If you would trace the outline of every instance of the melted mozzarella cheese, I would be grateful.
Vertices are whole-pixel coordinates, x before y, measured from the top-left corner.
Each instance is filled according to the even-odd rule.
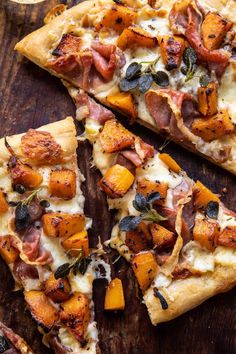
[[[154,280],[152,284],[153,287],[157,287],[158,289],[163,287],[166,288],[170,285],[172,281],[171,277],[168,277],[162,273],[158,273]]]
[[[98,340],[98,335],[96,327],[96,322],[91,322],[93,323],[90,323],[87,330],[89,339],[88,343],[83,349],[81,346],[74,336],[70,333],[68,329],[62,326],[59,330],[59,337],[63,346],[70,348],[69,353],[74,354],[92,354],[96,353],[96,344]]]
[[[208,250],[204,249],[195,241],[190,241],[184,246],[182,250],[182,254],[192,270],[202,272],[200,273],[209,272],[213,272],[214,270],[214,255],[210,252]]]
[[[93,150],[93,159],[95,164],[101,172],[103,174],[113,165],[115,160],[116,154],[108,153],[103,152],[102,147],[98,139],[95,143],[94,141]]]
[[[218,219],[220,226],[222,230],[226,228],[228,226],[236,226],[236,218],[231,215],[226,214],[221,206],[219,208]]]
[[[66,255],[65,251],[60,244],[60,240],[58,238],[48,237],[45,235],[43,231],[42,230],[41,239],[41,244],[42,242],[44,248],[50,252],[53,258],[53,262],[51,264],[51,269],[54,271],[61,265],[68,262],[68,259]]]
[[[218,91],[218,100],[219,108],[222,109],[228,109],[231,118],[234,123],[236,123],[236,107],[235,103],[236,81],[236,69],[235,65],[232,64],[234,63],[230,63],[230,64],[226,70],[221,80]]]

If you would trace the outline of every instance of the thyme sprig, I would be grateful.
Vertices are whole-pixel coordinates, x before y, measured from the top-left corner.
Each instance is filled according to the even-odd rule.
[[[75,276],[78,273],[82,274],[83,276],[86,272],[87,268],[91,261],[91,259],[87,257],[87,259],[84,255],[84,253],[83,249],[78,249],[78,256],[72,262],[68,262],[61,265],[57,268],[54,274],[55,279],[58,279],[63,278],[69,275],[70,272],[72,271]],[[68,255],[70,252],[69,250]]]

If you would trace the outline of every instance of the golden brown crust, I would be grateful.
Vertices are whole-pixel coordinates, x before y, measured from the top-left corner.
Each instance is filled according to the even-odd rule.
[[[166,300],[168,304],[168,309],[163,310],[159,299],[153,295],[153,288],[149,288],[144,295],[144,301],[147,307],[153,325],[157,325],[159,323],[168,321],[199,305],[209,298],[219,293],[226,292],[236,285],[236,265],[229,267],[217,265],[213,273],[206,273],[205,275],[197,276],[192,276],[185,279],[174,280],[167,288],[159,290]]]
[[[77,146],[76,131],[72,116],[66,119],[40,127],[35,131],[44,132],[51,135],[55,141],[55,145],[61,147],[61,156],[64,162],[70,161],[75,158],[75,153]],[[32,160],[31,155],[26,156],[21,146],[22,137],[24,140],[25,133],[8,137],[7,136],[7,141],[13,150],[15,155],[21,159],[25,162],[31,165],[35,164],[35,160]],[[0,141],[0,167],[4,162],[8,162],[10,154],[5,145],[3,137]]]

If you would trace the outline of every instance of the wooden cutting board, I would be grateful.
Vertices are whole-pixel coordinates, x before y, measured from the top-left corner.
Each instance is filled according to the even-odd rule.
[[[95,281],[94,296],[96,317],[100,334],[100,346],[103,354],[213,354],[231,354],[236,353],[236,291],[232,290],[228,293],[219,295],[207,301],[199,307],[168,323],[153,327],[150,322],[145,307],[137,295],[137,287],[132,271],[124,260],[120,260],[114,265],[113,270],[123,281],[125,291],[126,307],[124,312],[117,314],[108,314],[103,311],[104,292],[106,283],[100,280]],[[14,45],[23,37],[43,24],[43,18],[47,11],[59,1],[49,0],[36,5],[19,5],[7,0],[0,0],[0,41],[1,45],[0,56],[0,122],[1,136],[24,132],[30,128],[35,128],[47,123],[62,119],[69,115],[75,116],[75,109],[71,100],[61,82],[25,59],[13,51]],[[41,336],[37,331],[37,327],[25,307],[22,295],[19,291],[14,293],[14,283],[10,273],[0,258],[0,319],[15,330],[27,340],[37,354],[47,354],[52,352],[41,344]],[[97,236],[100,235],[103,241],[109,238],[109,233],[113,224],[112,216],[108,211],[104,194],[96,189],[96,183],[99,177],[99,172],[91,168],[89,163],[91,154],[91,147],[86,143],[80,146],[78,157],[79,165],[86,178],[86,182],[83,187],[86,198],[85,210],[87,215],[94,218],[93,227],[91,234],[92,244],[96,244]],[[236,186],[235,177],[174,144],[170,142],[164,151],[171,153],[192,178],[201,180],[214,191],[220,193],[225,186],[228,192],[222,198],[226,205],[235,210],[236,206]],[[138,134],[148,142],[158,147],[162,146],[164,139],[135,124],[130,130]],[[107,255],[112,263],[116,254],[112,252]],[[82,127],[78,123],[78,132],[82,132]]]

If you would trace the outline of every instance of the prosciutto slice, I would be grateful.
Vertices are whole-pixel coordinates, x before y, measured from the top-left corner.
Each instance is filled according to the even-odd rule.
[[[78,109],[80,118],[89,118],[93,119],[101,124],[104,124],[107,120],[114,119],[116,118],[112,112],[96,102],[90,97],[85,93],[80,93],[76,96],[75,100],[77,108]]]
[[[47,264],[51,263],[53,259],[51,253],[43,248],[43,247],[40,242],[41,236],[41,231],[33,227],[30,227],[24,234],[22,238],[23,246],[23,250],[24,254],[28,257],[29,261],[33,262],[37,262],[41,264]]]

